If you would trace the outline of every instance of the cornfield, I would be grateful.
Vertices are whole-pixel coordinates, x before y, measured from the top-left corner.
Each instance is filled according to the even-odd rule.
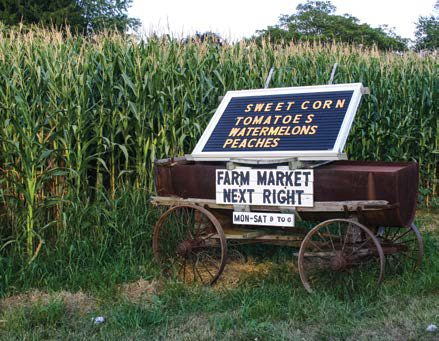
[[[0,29],[0,216],[8,217],[0,230],[0,253],[11,241],[22,240],[29,260],[35,258],[43,242],[41,234],[44,229],[69,229],[69,205],[75,202],[115,199],[122,188],[131,187],[153,191],[152,170],[155,160],[190,153],[219,103],[219,98],[229,90],[262,88],[271,67],[275,70],[269,87],[300,86],[324,84],[328,82],[333,64],[339,64],[333,83],[361,82],[370,89],[371,96],[364,96],[348,140],[346,151],[350,159],[362,159],[391,161],[416,160],[421,168],[420,200],[430,206],[437,197],[438,161],[438,60],[436,55],[421,56],[410,52],[402,55],[346,45],[303,44],[286,46],[258,45],[251,42],[220,46],[207,42],[178,41],[169,37],[151,38],[139,42],[117,34],[102,34],[88,38],[72,36],[68,33],[35,28],[25,31]]]

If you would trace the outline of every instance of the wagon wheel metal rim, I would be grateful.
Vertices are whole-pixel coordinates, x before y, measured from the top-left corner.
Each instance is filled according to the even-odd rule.
[[[167,275],[174,276],[181,279],[185,282],[199,282],[204,285],[212,285],[217,281],[224,269],[227,257],[227,242],[221,225],[214,215],[206,209],[200,206],[189,204],[173,206],[161,215],[155,226],[153,237],[153,249],[155,260],[160,264]],[[162,236],[162,233],[175,239],[171,245],[167,247],[167,243],[171,244],[171,240]],[[205,221],[196,222],[197,217]],[[174,215],[175,221],[171,220]]]
[[[399,268],[403,268],[405,264],[409,263],[412,268],[411,271],[415,272],[420,266],[422,262],[424,250],[422,237],[414,222],[405,228],[384,228],[384,233],[381,235],[377,235],[380,240],[383,247],[387,262],[391,269],[396,270]],[[389,247],[397,250],[393,252],[386,252]]]
[[[352,273],[363,271],[362,266],[368,265],[374,268],[374,275],[377,287],[382,282],[384,275],[385,257],[379,241],[374,234],[368,228],[354,220],[344,219],[330,219],[319,224],[310,230],[303,240],[299,251],[298,264],[300,276],[303,286],[309,293],[313,292],[312,283],[311,278],[315,278],[319,276],[319,270],[322,276],[329,274],[332,278],[336,279],[337,273],[346,272]],[[316,276],[309,270],[315,265]],[[343,281],[349,275],[342,274]],[[345,225],[345,230],[341,227]],[[379,266],[379,271],[375,268]]]

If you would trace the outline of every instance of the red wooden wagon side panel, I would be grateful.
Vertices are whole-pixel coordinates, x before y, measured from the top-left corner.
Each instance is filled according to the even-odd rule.
[[[418,165],[414,162],[385,162],[363,161],[337,161],[314,169],[314,201],[341,201],[364,200],[385,200],[389,202],[389,208],[382,210],[357,212],[360,221],[369,226],[409,226],[413,221],[417,204],[418,190]],[[155,172],[155,183],[158,196],[175,196],[183,198],[215,199],[215,169],[226,169],[225,162],[189,162],[182,158],[171,159],[160,160],[156,163]],[[346,212],[302,212],[301,216],[306,220],[321,220],[346,217]],[[269,168],[265,166],[261,168]]]

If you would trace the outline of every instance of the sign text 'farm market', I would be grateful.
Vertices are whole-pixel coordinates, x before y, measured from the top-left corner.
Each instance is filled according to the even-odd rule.
[[[257,169],[244,169],[226,170],[218,169],[216,172],[216,202],[223,204],[248,205],[289,206],[300,206],[313,207],[313,187],[314,177],[313,170],[308,169],[302,170],[279,170]]]

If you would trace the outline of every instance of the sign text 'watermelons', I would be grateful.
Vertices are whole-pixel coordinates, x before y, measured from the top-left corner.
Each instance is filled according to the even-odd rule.
[[[252,159],[271,158],[283,158],[294,157],[305,160],[337,159],[342,152],[356,111],[361,97],[362,83],[318,86],[236,91],[231,91],[227,93],[194,150],[190,158],[197,160],[230,160],[234,158]]]

